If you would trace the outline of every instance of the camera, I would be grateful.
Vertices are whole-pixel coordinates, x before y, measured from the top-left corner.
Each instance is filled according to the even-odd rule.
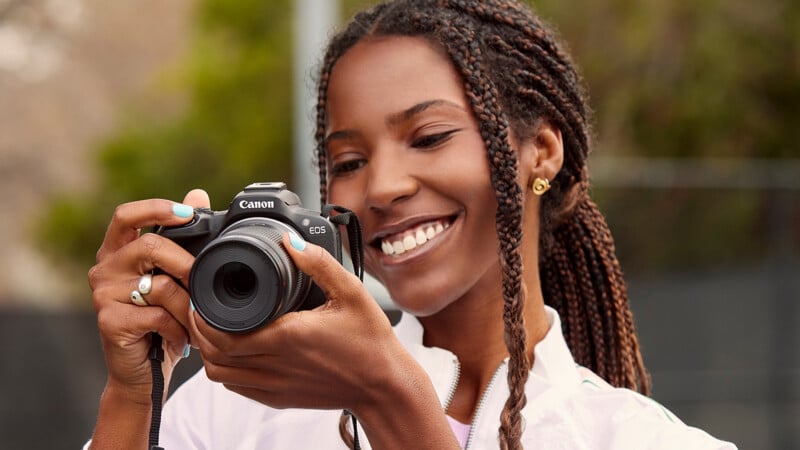
[[[325,249],[341,262],[341,239],[335,225],[319,213],[302,207],[299,197],[280,182],[250,184],[234,197],[227,211],[215,211],[205,208],[197,208],[191,222],[181,226],[155,228],[155,232],[174,241],[196,257],[190,275],[189,290],[194,308],[209,324],[221,330],[232,332],[244,332],[266,325],[284,314],[292,311],[312,309],[324,303],[325,297],[321,289],[294,265],[282,242],[284,232],[294,232],[304,239]]]

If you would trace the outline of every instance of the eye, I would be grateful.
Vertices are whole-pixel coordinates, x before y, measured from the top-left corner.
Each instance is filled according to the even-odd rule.
[[[363,167],[366,163],[366,159],[351,159],[333,163],[330,169],[330,174],[334,177],[344,176],[353,172]]]
[[[460,130],[451,130],[445,132],[433,134],[426,135],[418,138],[413,141],[411,145],[415,148],[419,148],[424,149],[432,148],[444,143],[450,139],[454,133]]]

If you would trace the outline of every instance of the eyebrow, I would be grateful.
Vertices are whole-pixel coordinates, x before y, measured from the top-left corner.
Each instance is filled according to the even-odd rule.
[[[327,144],[333,140],[347,140],[360,135],[359,131],[351,130],[339,130],[333,132],[324,138],[324,145],[327,146]]]
[[[460,111],[465,111],[463,107],[460,105],[451,101],[442,99],[434,99],[419,103],[401,112],[389,116],[386,121],[388,125],[393,126],[408,120],[430,108],[442,106],[456,109]]]
[[[386,122],[390,127],[411,119],[415,116],[433,107],[445,107],[460,110],[458,111],[467,112],[460,104],[448,100],[440,99],[433,99],[416,104],[405,110],[388,116]],[[325,139],[325,145],[333,140],[346,140],[360,135],[360,132],[353,130],[337,130],[328,135]]]

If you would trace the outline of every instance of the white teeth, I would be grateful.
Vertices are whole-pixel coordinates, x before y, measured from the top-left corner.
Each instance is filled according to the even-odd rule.
[[[394,236],[395,240],[384,239],[381,243],[382,252],[387,255],[400,255],[426,243],[442,232],[449,224],[443,224],[437,221],[435,224],[431,223],[417,227],[418,228],[410,230]]]

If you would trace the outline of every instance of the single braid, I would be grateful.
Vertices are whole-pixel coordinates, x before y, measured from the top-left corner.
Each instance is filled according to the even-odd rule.
[[[561,317],[564,336],[577,362],[593,370],[614,385],[649,393],[649,379],[643,364],[625,286],[608,225],[588,195],[589,183],[586,163],[591,145],[590,112],[579,74],[551,28],[517,0],[390,0],[359,14],[331,40],[319,72],[316,135],[322,203],[327,202],[327,162],[325,136],[327,125],[327,92],[331,71],[337,60],[355,44],[368,36],[421,36],[444,49],[464,81],[465,91],[485,146],[497,205],[496,224],[502,280],[504,338],[509,354],[508,382],[510,393],[500,418],[499,441],[502,449],[519,449],[523,426],[521,412],[526,403],[525,385],[531,365],[526,352],[526,331],[522,316],[524,301],[521,257],[523,193],[518,183],[517,153],[508,145],[511,130],[521,139],[531,138],[545,122],[561,130],[564,146],[564,163],[541,203],[539,269],[545,303],[556,309]],[[352,441],[344,416],[339,430],[350,447]]]
[[[582,312],[585,316],[585,321],[588,326],[586,330],[590,337],[587,352],[591,357],[594,366],[598,367],[597,374],[604,378],[608,375],[604,366],[597,363],[606,360],[606,333],[604,333],[604,325],[599,310],[598,302],[578,302],[583,304],[585,308]],[[593,252],[591,245],[587,245],[587,237],[581,234],[569,242],[573,268],[577,277],[579,289],[579,298],[587,298],[597,295],[590,271],[574,270],[576,268],[588,267],[592,264],[588,261]]]
[[[649,380],[643,364],[624,282],[608,227],[595,205],[588,198],[588,174],[586,166],[590,145],[589,109],[584,100],[585,94],[578,75],[566,52],[562,51],[552,31],[528,10],[515,2],[498,0],[488,0],[480,2],[456,1],[472,14],[494,24],[504,25],[499,29],[487,33],[486,43],[497,52],[487,65],[504,69],[494,73],[501,93],[501,102],[508,116],[514,120],[513,129],[533,129],[545,119],[562,131],[564,142],[564,165],[554,181],[554,188],[543,198],[541,228],[540,274],[546,303],[556,308],[564,319],[564,332],[577,361],[605,377],[613,384],[649,393]]]
[[[480,132],[487,150],[491,176],[497,202],[496,227],[500,245],[500,259],[502,278],[504,337],[509,353],[508,381],[510,393],[501,416],[500,434],[500,448],[505,449],[521,448],[519,441],[522,433],[521,409],[527,404],[524,388],[531,367],[526,350],[526,331],[522,316],[524,301],[522,293],[522,264],[519,249],[522,238],[522,193],[517,181],[517,157],[508,142],[508,123],[498,101],[498,94],[493,82],[484,75],[482,68],[482,50],[471,29],[464,24],[452,24],[446,31],[444,42],[461,42],[454,48],[448,48],[452,58],[465,80],[467,97],[480,124]]]
[[[318,81],[318,99],[317,106],[315,139],[318,145],[316,161],[318,169],[320,182],[320,192],[321,204],[325,204],[327,200],[327,154],[324,149],[325,134],[327,127],[327,120],[326,116],[327,106],[327,90],[333,61],[329,60],[333,56],[327,55],[323,64],[323,68]]]

